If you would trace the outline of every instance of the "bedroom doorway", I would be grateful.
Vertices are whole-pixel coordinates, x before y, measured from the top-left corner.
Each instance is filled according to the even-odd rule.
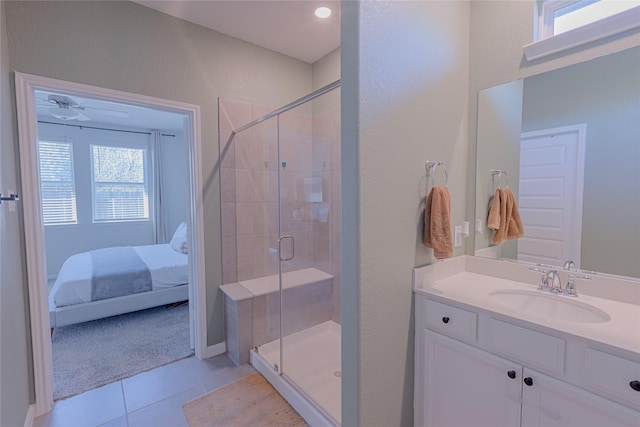
[[[188,299],[190,343],[197,357],[202,358],[206,349],[204,278],[202,229],[203,223],[201,204],[202,192],[201,175],[198,160],[200,153],[199,110],[198,106],[57,80],[16,73],[16,88],[25,225],[25,229],[36,399],[36,414],[46,413],[53,405],[53,374],[50,326],[65,325],[139,310]],[[129,276],[128,283],[142,283],[142,288],[121,294],[102,294],[94,288],[95,275],[90,275],[88,292],[97,299],[73,308],[55,308],[50,314],[48,296],[48,260],[45,256],[46,234],[43,220],[77,222],[80,215],[87,215],[105,229],[117,216],[137,215],[142,218],[141,223],[153,224],[153,245],[138,245],[134,238],[132,244],[138,259],[149,267],[142,275],[148,282],[139,282],[140,277]],[[155,111],[167,118],[179,119],[183,124],[177,132],[184,140],[184,164],[186,176],[182,195],[185,199],[184,224],[175,227],[175,216],[166,219],[163,234],[155,225],[159,220],[151,220],[157,208],[154,202],[155,182],[150,179],[155,167],[139,167],[144,178],[127,180],[114,190],[114,181],[122,181],[122,176],[136,176],[136,167],[144,164],[143,158],[153,161],[154,157],[143,149],[108,144],[107,133],[115,131],[104,117],[121,117],[139,112],[134,110]],[[69,207],[77,204],[76,196],[53,198],[53,205],[41,204],[40,176],[46,177],[39,160],[48,156],[57,161],[77,155],[91,159],[87,168],[91,179],[78,183],[79,188],[86,184],[93,205],[82,212],[69,213]],[[162,284],[161,289],[149,277],[157,276],[144,254],[136,252],[138,247],[153,246],[162,240],[172,254],[187,253],[186,289],[177,291]],[[48,144],[41,148],[38,132],[39,120],[51,129],[63,129],[68,136],[74,131],[85,132],[91,141],[85,155],[71,151],[59,131],[49,130]],[[124,156],[131,161],[127,172],[109,170],[110,160]],[[64,186],[57,182],[41,194],[50,196]],[[141,195],[139,203],[122,195],[124,190]],[[129,260],[135,259],[129,253],[117,255],[112,259]],[[141,137],[125,125],[117,131],[126,130],[128,136]],[[169,138],[174,133],[161,133],[155,139]],[[98,124],[91,123],[91,116],[104,118]],[[43,119],[40,109],[50,114],[52,119]],[[146,139],[153,139],[153,133],[149,132]],[[99,264],[95,257],[90,264]],[[150,188],[140,188],[146,182]],[[81,252],[83,247],[70,250]],[[104,175],[101,179],[95,169]],[[149,204],[141,208],[142,201]]]

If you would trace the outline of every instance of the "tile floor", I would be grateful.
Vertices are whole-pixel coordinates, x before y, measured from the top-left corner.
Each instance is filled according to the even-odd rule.
[[[235,366],[225,354],[201,361],[192,357],[175,362],[93,390],[56,402],[51,412],[35,419],[34,427],[163,427],[189,427],[182,409],[182,404],[254,372],[253,367],[249,365]]]

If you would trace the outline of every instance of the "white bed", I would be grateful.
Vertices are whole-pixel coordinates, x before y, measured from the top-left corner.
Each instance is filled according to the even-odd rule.
[[[76,254],[67,259],[61,268],[58,276],[49,294],[49,304],[51,328],[88,321],[176,302],[188,300],[188,255],[173,249],[170,244],[160,244],[131,247],[148,268],[151,276],[151,290],[133,294],[95,301],[91,301],[93,265],[91,253],[87,252]]]

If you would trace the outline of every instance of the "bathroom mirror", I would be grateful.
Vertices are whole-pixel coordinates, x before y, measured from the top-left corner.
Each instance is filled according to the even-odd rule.
[[[475,255],[560,266],[568,259],[574,260],[579,269],[640,279],[640,46],[481,91],[478,100]],[[492,241],[493,232],[487,228],[488,203],[496,188],[508,186],[514,192],[525,229],[525,237],[494,245]]]

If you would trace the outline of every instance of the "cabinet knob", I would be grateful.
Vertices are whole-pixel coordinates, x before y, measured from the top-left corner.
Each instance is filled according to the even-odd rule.
[[[524,383],[528,386],[532,386],[533,384],[533,379],[531,377],[527,377],[523,379]]]
[[[512,379],[515,379],[516,377],[516,372],[513,370],[511,370],[507,372],[508,377]]]
[[[640,381],[636,380],[630,382],[630,387],[634,390],[640,392]]]
[[[446,316],[442,318],[442,322],[446,324],[450,321],[450,318]]]

